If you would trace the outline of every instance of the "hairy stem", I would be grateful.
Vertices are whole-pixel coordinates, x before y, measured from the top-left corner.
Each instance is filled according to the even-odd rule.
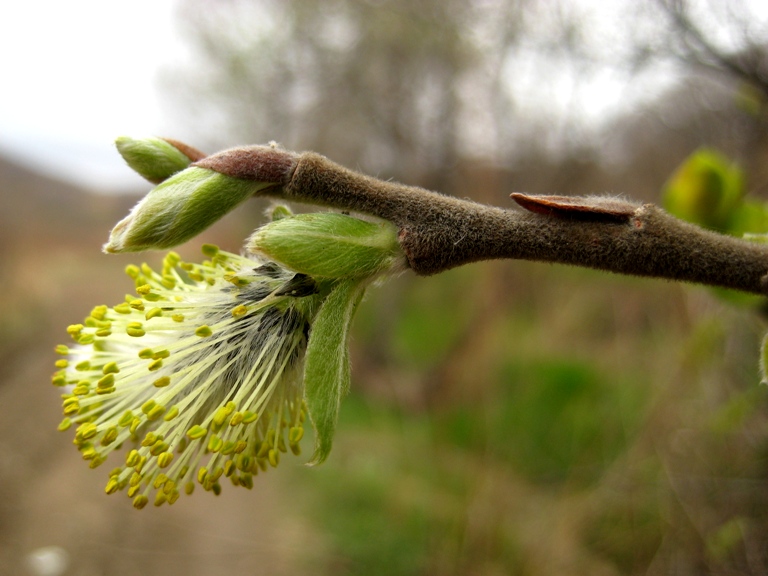
[[[729,288],[757,294],[768,294],[768,247],[708,231],[676,219],[652,204],[641,205],[620,200],[595,197],[580,198],[513,194],[513,199],[527,211],[506,210],[448,196],[419,188],[381,180],[354,172],[313,153],[298,154],[274,148],[254,146],[228,150],[200,160],[196,164],[234,177],[275,183],[259,194],[367,214],[391,221],[400,228],[399,239],[411,267],[419,275],[430,275],[470,262],[489,259],[508,258],[562,263],[625,274],[663,278]]]

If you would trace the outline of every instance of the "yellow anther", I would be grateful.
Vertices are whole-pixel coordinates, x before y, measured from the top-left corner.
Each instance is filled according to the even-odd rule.
[[[71,416],[75,415],[79,412],[80,408],[79,401],[75,398],[69,400],[64,402],[63,407],[63,414],[66,416]]]
[[[233,453],[234,451],[235,446],[235,442],[233,441],[226,441],[219,452],[223,455],[229,455]]]
[[[104,338],[111,336],[112,332],[111,329],[105,328],[101,329],[100,329],[95,332],[95,336],[99,337]]]
[[[170,266],[175,266],[181,262],[181,258],[179,254],[174,251],[170,251],[164,258],[164,263]]]
[[[169,290],[171,290],[176,287],[176,282],[175,278],[169,275],[163,275],[161,282],[160,282],[163,287]]]
[[[163,485],[162,489],[165,494],[169,496],[169,504],[170,502],[170,497],[176,490],[176,483],[172,480],[168,479]]]
[[[266,440],[262,442],[256,455],[257,455],[258,458],[266,458],[269,452],[270,448],[270,444]]]
[[[125,315],[133,313],[132,312],[132,310],[129,304],[125,303],[120,303],[122,304],[115,305],[113,309],[116,313]]]
[[[170,465],[174,457],[172,453],[167,451],[162,453],[158,455],[158,466],[161,468],[165,468]]]
[[[137,449],[132,449],[126,456],[126,466],[131,468],[137,466],[141,460],[141,457]]]
[[[209,440],[207,447],[208,451],[216,453],[223,447],[224,443],[218,436],[214,434]]]
[[[72,423],[70,418],[64,418],[58,426],[58,430],[61,431],[65,431],[72,427]]]
[[[246,286],[251,282],[248,279],[240,277],[234,274],[224,274],[223,279],[233,284],[238,287]]]
[[[196,282],[203,282],[204,278],[202,274],[195,272],[189,272],[188,275],[190,279]]]
[[[186,435],[189,439],[194,440],[199,439],[207,435],[207,429],[199,425],[194,425],[187,431]]]
[[[213,418],[213,422],[217,427],[221,427],[227,419],[233,410],[228,406],[220,406],[216,411]]]
[[[132,410],[125,410],[127,411],[123,414],[118,422],[118,426],[122,427],[126,427],[130,425],[134,417]]]
[[[116,362],[110,362],[106,364],[103,366],[102,371],[103,374],[117,373],[121,372]]]
[[[63,373],[55,373],[53,376],[51,381],[54,386],[64,386],[67,384],[67,380],[65,374]]]
[[[77,344],[86,345],[91,344],[93,343],[95,339],[95,335],[93,334],[82,334],[75,340],[79,343]]]
[[[167,349],[163,349],[156,351],[152,354],[152,358],[155,359],[161,359],[168,358],[170,355],[170,351]]]
[[[199,337],[208,337],[212,335],[212,331],[210,327],[206,325],[202,325],[195,330],[195,334]]]
[[[174,405],[165,415],[164,418],[163,416],[164,421],[170,421],[177,417],[180,411],[178,407]]]
[[[101,445],[106,446],[110,444],[116,440],[118,436],[118,431],[116,427],[112,427],[106,430],[101,440]]]
[[[103,376],[98,380],[97,384],[97,388],[101,389],[105,389],[113,387],[115,381],[115,377],[113,373],[110,373]]]
[[[65,359],[60,359],[55,362],[55,366],[58,368],[67,368],[69,364],[69,361]]]
[[[144,284],[136,288],[136,292],[142,296],[148,294],[151,290],[151,286],[148,284]]]
[[[216,482],[212,485],[211,489],[216,496],[220,495],[221,491],[221,487],[219,483],[217,482]]]
[[[73,388],[72,393],[76,396],[81,396],[86,395],[90,392],[91,388],[90,381],[86,380],[82,380],[77,383],[77,385]]]
[[[237,468],[241,471],[245,472],[249,471],[253,463],[251,457],[245,454],[240,454],[237,459]]]
[[[139,299],[136,299],[129,303],[130,308],[131,308],[137,311],[142,312],[146,309],[145,308],[143,301]]]
[[[141,328],[130,327],[126,327],[126,332],[129,336],[134,337],[143,337],[145,334],[145,330]]]
[[[135,497],[133,501],[133,506],[137,509],[141,510],[146,506],[148,502],[148,496],[141,494]]]
[[[204,256],[211,258],[215,257],[219,252],[219,247],[215,245],[206,243],[202,245],[201,250]]]
[[[125,267],[125,273],[130,277],[134,279],[138,277],[140,273],[140,272],[139,268],[135,265],[131,264]]]
[[[156,401],[154,399],[150,399],[145,401],[141,408],[141,409],[144,414],[148,414],[156,405]],[[152,431],[147,434],[148,439],[150,437],[154,438],[156,436]]]
[[[163,492],[162,491],[158,491],[155,495],[154,504],[157,508],[168,501],[167,495]]]
[[[153,382],[153,386],[159,388],[166,387],[170,384],[171,380],[169,376],[165,376],[160,378],[159,378]]]
[[[107,388],[99,388],[96,390],[96,394],[99,395],[103,395],[110,394],[115,391],[115,387],[109,387]]]
[[[149,321],[153,318],[162,316],[163,312],[161,308],[157,307],[155,307],[148,311],[145,315],[145,320]]]
[[[94,469],[98,467],[103,464],[106,460],[106,457],[98,454],[90,461],[89,466],[90,469]]]
[[[80,450],[82,458],[85,460],[91,460],[97,456],[98,454],[94,448],[90,444],[85,444]]]
[[[113,477],[111,478],[110,478],[106,486],[105,490],[106,494],[112,494],[118,491],[119,487],[119,483],[117,479]]]
[[[154,354],[151,348],[145,348],[141,350],[138,353],[139,358],[144,359],[152,359]]]
[[[57,345],[55,348],[55,353],[59,355],[68,355],[69,353],[69,348],[65,345]]]
[[[243,421],[244,416],[242,412],[235,412],[230,420],[230,426],[235,426],[239,424]]]
[[[98,429],[96,425],[92,423],[87,423],[79,426],[76,434],[76,438],[80,437],[79,438],[83,440],[87,440],[92,438],[98,434]]]
[[[206,480],[208,475],[208,471],[206,467],[201,467],[198,471],[197,475],[197,479],[200,484],[204,484]]]
[[[149,302],[156,302],[161,300],[162,296],[156,293],[152,292],[149,293],[145,295],[144,294],[144,299]]]
[[[90,316],[97,320],[104,320],[108,311],[108,307],[104,305],[100,305],[93,308],[90,314]]]
[[[72,324],[74,325],[69,325],[66,330],[70,335],[79,335],[79,334],[83,329],[84,328],[83,324]]]
[[[187,495],[191,495],[194,491],[195,486],[193,482],[189,481],[184,485],[184,490]]]
[[[271,466],[275,467],[279,464],[280,456],[280,452],[274,449],[270,449],[268,455],[268,459]]]
[[[238,454],[244,451],[247,446],[247,442],[243,440],[241,440],[236,443],[235,447],[234,452]]]
[[[147,414],[147,418],[150,422],[156,420],[161,417],[165,413],[166,409],[163,405],[158,404],[151,409]]]
[[[155,371],[161,368],[163,364],[163,360],[161,359],[156,359],[151,362],[148,366],[148,370],[151,371]]]
[[[301,454],[301,449],[300,444],[296,443],[292,444],[290,444],[290,449],[293,454],[297,456]]]
[[[130,425],[129,429],[131,434],[135,434],[137,429],[141,425],[142,421],[140,417],[134,417]]]
[[[239,305],[234,308],[231,311],[232,316],[236,318],[244,316],[248,311],[247,307],[244,305]]]
[[[291,427],[289,431],[289,435],[288,436],[290,444],[297,444],[303,437],[304,433],[304,429],[301,427]]]
[[[224,476],[229,477],[232,475],[232,474],[236,469],[235,463],[231,460],[227,460],[225,463],[224,468]]]
[[[162,440],[157,440],[150,448],[150,455],[157,456],[166,451],[169,447],[167,443]]]
[[[253,488],[253,482],[252,475],[250,474],[244,474],[239,478],[240,485],[250,490]]]
[[[185,319],[183,314],[173,314],[171,317],[173,321],[179,323],[184,321],[184,319]]]

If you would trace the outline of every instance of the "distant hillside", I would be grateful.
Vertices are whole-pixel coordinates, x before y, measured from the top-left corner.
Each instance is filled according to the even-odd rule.
[[[121,195],[117,196],[95,195],[75,186],[37,173],[6,158],[0,157],[0,255],[9,248],[28,242],[39,245],[41,239],[47,239],[47,245],[80,245],[85,242],[105,242],[109,228],[137,201],[138,196]]]

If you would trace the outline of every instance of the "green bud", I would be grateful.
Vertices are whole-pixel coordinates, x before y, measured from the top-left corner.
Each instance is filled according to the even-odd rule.
[[[405,268],[405,257],[398,242],[397,228],[389,222],[373,223],[346,215],[330,213],[309,213],[285,217],[262,226],[249,239],[245,247],[250,253],[263,256],[282,264],[291,270],[318,278],[363,278],[373,276],[385,271],[392,271]]]
[[[741,170],[716,151],[701,148],[687,158],[671,177],[664,187],[664,206],[667,211],[679,218],[704,227],[730,233],[734,227],[737,213],[743,201],[744,189],[743,176]]]
[[[188,240],[201,232],[255,193],[274,184],[233,178],[204,168],[191,166],[169,178],[148,193],[132,210],[127,217],[120,221],[111,232],[109,241],[104,247],[105,252],[112,253],[171,248]]]
[[[149,181],[155,184],[159,184],[174,174],[186,168],[194,161],[204,157],[202,153],[178,142],[153,137],[140,139],[135,139],[128,137],[118,137],[115,143],[119,152],[128,165],[136,172]]]

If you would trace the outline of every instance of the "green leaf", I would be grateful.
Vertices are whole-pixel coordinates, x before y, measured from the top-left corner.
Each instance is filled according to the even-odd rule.
[[[347,343],[350,325],[356,309],[363,296],[367,282],[353,279],[346,279],[337,283],[331,291],[318,312],[312,325],[306,354],[304,378],[305,398],[311,421],[315,430],[315,441],[314,452],[308,466],[322,463],[330,453],[342,398],[347,394],[350,384],[350,369],[349,352]]]

